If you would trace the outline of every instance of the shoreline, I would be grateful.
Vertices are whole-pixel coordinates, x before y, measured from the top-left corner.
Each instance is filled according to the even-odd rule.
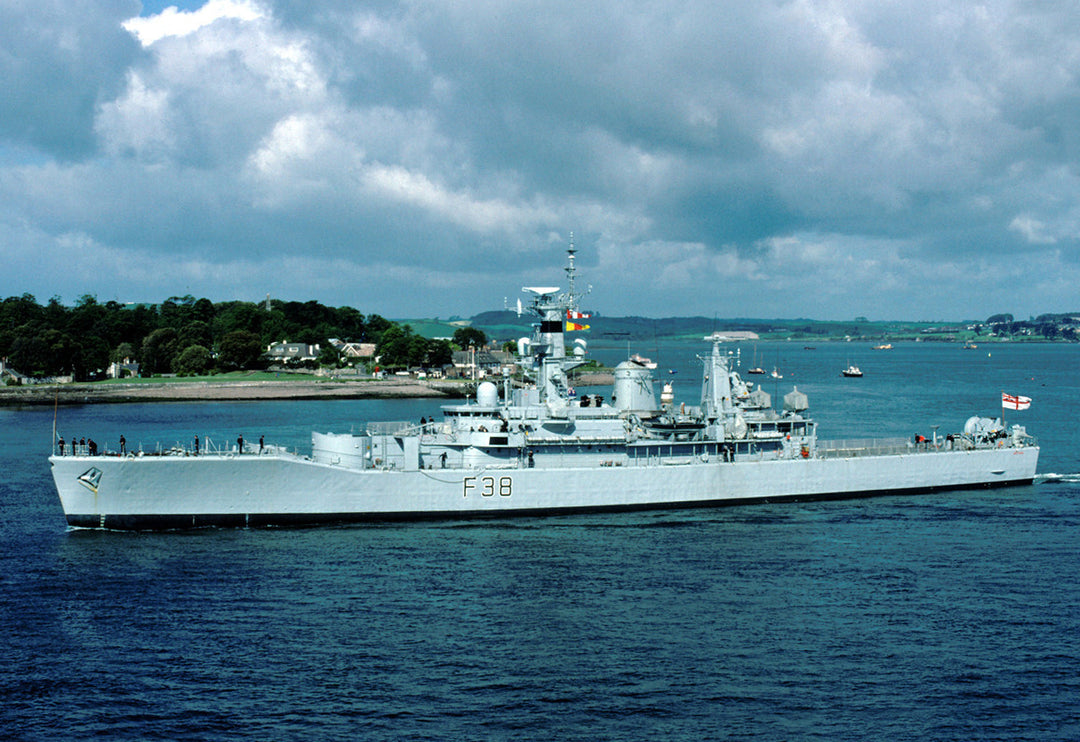
[[[474,394],[475,381],[460,381],[401,379],[393,378],[350,381],[280,380],[242,381],[173,381],[158,383],[99,383],[91,382],[0,387],[0,407],[110,403],[249,401],[341,399],[398,399],[409,398],[462,399]],[[575,382],[580,386],[609,385],[613,383],[613,374],[596,373],[584,375]]]
[[[59,404],[68,405],[102,403],[293,400],[334,399],[463,398],[471,387],[468,383],[435,381],[368,380],[360,381],[285,381],[182,381],[147,384],[106,384],[86,383],[35,385],[0,388],[0,406],[9,406]]]

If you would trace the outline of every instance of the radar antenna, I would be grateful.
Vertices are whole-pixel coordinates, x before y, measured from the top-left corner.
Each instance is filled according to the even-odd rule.
[[[574,263],[577,250],[574,240],[574,233],[570,231],[570,236],[569,247],[567,248],[568,258],[568,263],[564,270],[568,279],[568,288],[565,296],[568,308],[576,311],[579,309],[578,302],[584,295],[591,292],[591,285],[589,285],[586,291],[582,295],[578,295],[575,290],[575,278],[576,274],[575,261]]]
[[[568,295],[570,302],[571,308],[576,309],[574,289],[575,269],[574,262],[576,251],[573,231],[570,232],[569,247],[567,248],[568,258],[568,264],[565,270],[568,277]]]

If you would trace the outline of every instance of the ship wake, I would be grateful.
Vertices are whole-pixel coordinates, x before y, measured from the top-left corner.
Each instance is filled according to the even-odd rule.
[[[1080,483],[1080,473],[1070,473],[1066,474],[1052,473],[1046,473],[1035,476],[1035,482],[1041,484],[1057,484]]]

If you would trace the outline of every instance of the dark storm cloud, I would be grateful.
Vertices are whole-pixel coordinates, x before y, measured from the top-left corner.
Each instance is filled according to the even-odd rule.
[[[466,314],[500,304],[522,284],[551,282],[573,229],[582,266],[596,286],[590,300],[605,313],[854,316],[978,317],[993,312],[1073,311],[1080,227],[1078,156],[1080,21],[1068,4],[991,3],[633,2],[254,2],[211,0],[146,10],[127,4],[41,4],[0,7],[0,89],[11,103],[0,115],[0,247],[10,268],[7,293],[138,295],[141,300],[188,292],[217,299],[276,295],[358,305],[385,314]]]
[[[104,3],[82,0],[44,0],[30,3],[7,3],[0,13],[0,100],[0,137],[7,141],[36,148],[58,159],[69,160],[89,155],[95,147],[94,120],[98,104],[112,98],[123,88],[128,67],[141,53],[139,45],[119,24],[139,10],[136,1]]]

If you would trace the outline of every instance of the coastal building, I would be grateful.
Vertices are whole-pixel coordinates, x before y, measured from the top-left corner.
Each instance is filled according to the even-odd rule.
[[[751,331],[740,331],[727,330],[723,331],[715,331],[708,338],[720,342],[732,342],[758,340],[760,336],[756,333]]]
[[[265,355],[271,363],[282,363],[314,361],[318,358],[320,351],[320,344],[291,343],[285,340],[269,345]]]
[[[376,343],[366,343],[346,342],[336,338],[330,338],[329,342],[344,358],[361,358],[366,359],[375,357],[376,349]]]
[[[515,365],[512,355],[503,351],[494,351],[486,349],[471,349],[473,350],[454,351],[452,357],[454,374],[461,378],[485,378],[492,375],[501,375],[504,369],[511,373],[514,369]]]
[[[138,377],[139,373],[139,363],[131,360],[130,358],[124,358],[122,362],[118,361],[110,363],[106,371],[107,377],[115,379],[129,377]]]
[[[0,384],[7,385],[21,385],[28,382],[28,377],[16,371],[8,366],[6,358],[0,358]]]

